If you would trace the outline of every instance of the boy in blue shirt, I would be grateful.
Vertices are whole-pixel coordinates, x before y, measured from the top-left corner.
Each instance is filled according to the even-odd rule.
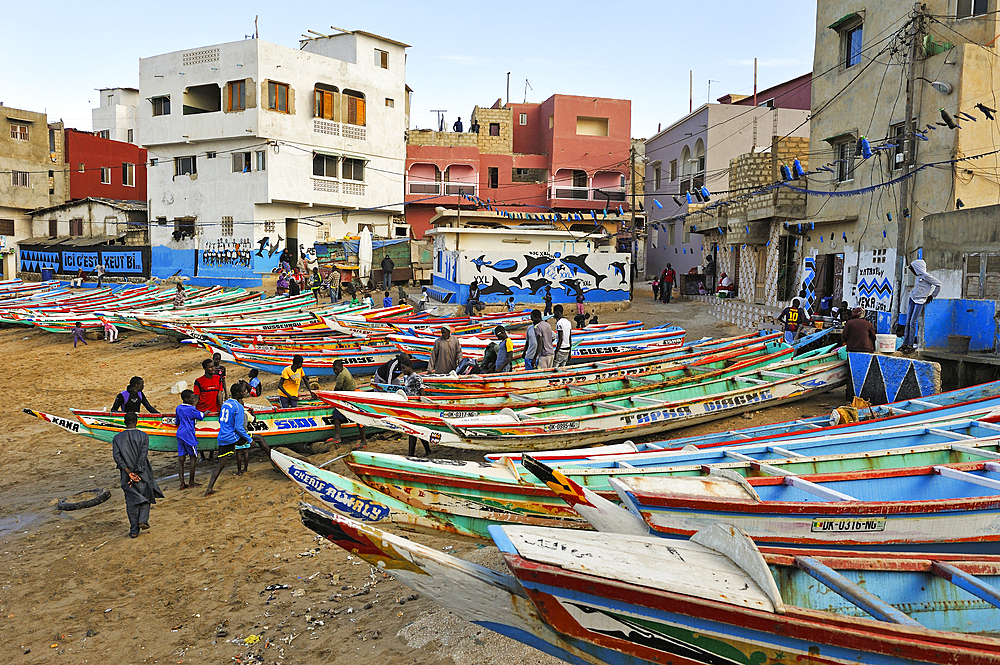
[[[231,457],[235,455],[238,446],[244,446],[243,450],[249,447],[251,440],[246,430],[245,419],[245,411],[242,401],[244,390],[242,384],[235,384],[230,391],[231,397],[224,402],[219,413],[219,424],[217,464],[205,493],[206,497],[214,493],[214,484]]]
[[[195,473],[197,458],[197,441],[195,431],[195,421],[204,419],[204,414],[196,408],[198,397],[193,391],[188,389],[181,392],[182,403],[176,408],[176,415],[180,489],[182,490],[201,485],[195,482]],[[190,473],[189,482],[185,484],[185,457],[190,457]]]
[[[389,291],[384,291],[383,308],[389,308],[393,306],[393,302]]]

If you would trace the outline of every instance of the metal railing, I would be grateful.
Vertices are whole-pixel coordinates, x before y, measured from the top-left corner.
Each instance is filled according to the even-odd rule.
[[[408,193],[416,195],[446,195],[450,196],[463,194],[472,196],[476,195],[478,185],[476,183],[432,181],[412,181],[408,183]]]
[[[626,201],[626,188],[616,187],[581,187],[556,185],[549,188],[548,193],[548,199],[555,199],[582,200],[621,202]]]

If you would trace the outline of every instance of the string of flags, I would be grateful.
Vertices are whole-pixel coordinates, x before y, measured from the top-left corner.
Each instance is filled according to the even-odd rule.
[[[462,193],[461,197],[465,200],[475,204],[479,207],[496,213],[503,218],[543,222],[576,221],[584,221],[589,217],[592,221],[598,222],[598,211],[594,210],[579,212],[552,212],[538,213],[514,212],[501,209],[500,206],[504,204],[492,199],[483,199],[477,196]],[[601,212],[601,222],[608,219],[608,209],[604,208]],[[623,205],[617,205],[617,213],[619,217],[624,216]]]

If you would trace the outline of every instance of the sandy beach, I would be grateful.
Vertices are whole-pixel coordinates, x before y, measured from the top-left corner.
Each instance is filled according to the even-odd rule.
[[[357,558],[314,537],[299,521],[297,506],[303,495],[255,450],[248,474],[237,478],[232,464],[223,472],[212,497],[202,497],[202,489],[178,490],[176,455],[151,453],[152,466],[166,497],[153,506],[149,530],[130,541],[124,503],[109,445],[65,432],[20,412],[25,407],[69,417],[69,407],[105,409],[133,375],[144,376],[150,402],[161,411],[171,411],[179,401],[169,388],[181,378],[191,384],[199,374],[203,351],[145,334],[124,334],[117,345],[96,341],[74,350],[68,337],[25,329],[0,330],[0,354],[5,359],[7,381],[0,389],[0,651],[4,663],[353,663],[357,665],[555,663],[555,659],[457,618]],[[686,327],[689,338],[738,334],[738,329],[717,322],[692,302],[659,306],[644,292],[642,302],[614,318],[642,318],[648,326],[669,322]],[[812,400],[680,431],[677,435],[734,428],[827,412],[844,398],[841,390]],[[420,542],[476,561],[496,563],[495,551],[484,542],[416,534]],[[59,499],[97,486],[111,490],[111,499],[93,508],[63,513],[55,507]],[[405,442],[385,435],[370,442],[369,450],[405,453]],[[321,463],[349,450],[345,445],[309,459]],[[437,456],[473,459],[478,455],[440,448]],[[198,482],[207,483],[212,466],[204,464],[198,468]],[[263,377],[266,394],[276,392],[276,377]],[[230,382],[246,375],[245,368],[229,367]],[[329,467],[345,474],[342,461]]]

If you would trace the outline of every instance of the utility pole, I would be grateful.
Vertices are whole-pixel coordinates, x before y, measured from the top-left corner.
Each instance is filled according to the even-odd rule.
[[[909,43],[903,143],[903,162],[900,186],[900,208],[898,212],[897,223],[895,282],[896,292],[892,307],[892,323],[897,325],[902,307],[903,284],[906,266],[907,250],[906,241],[910,215],[910,185],[908,177],[911,171],[910,156],[913,152],[915,136],[914,107],[918,43],[923,30],[923,4],[916,2],[913,8],[912,20],[908,31]]]
[[[636,188],[635,177],[636,173],[635,168],[636,150],[633,144],[630,149],[630,188],[631,192],[630,201],[630,229],[631,261],[629,282],[630,286],[630,300],[632,299],[634,287],[634,281],[637,271],[636,267],[637,257],[637,243],[635,217],[635,206]]]
[[[693,112],[693,70],[689,70],[689,114]]]

